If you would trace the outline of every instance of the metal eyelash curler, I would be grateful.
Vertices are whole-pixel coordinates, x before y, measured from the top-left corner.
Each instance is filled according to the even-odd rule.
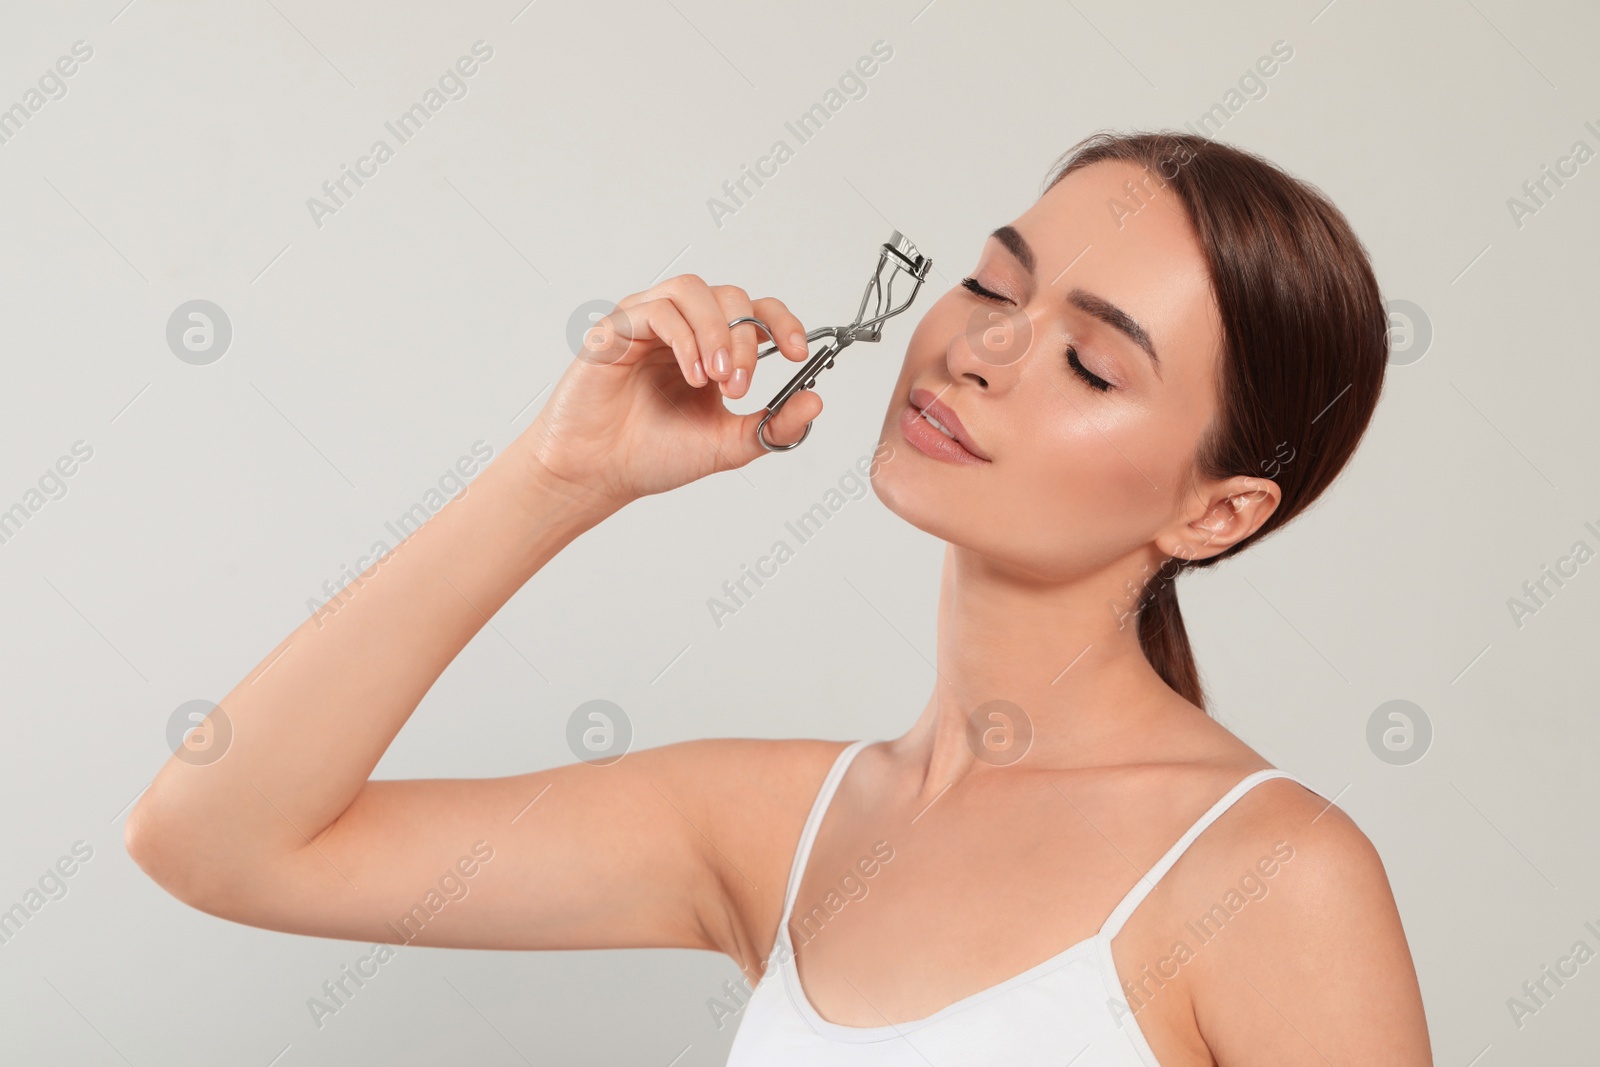
[[[854,322],[845,326],[816,328],[807,334],[807,343],[829,337],[828,343],[811,357],[766,407],[767,413],[757,427],[758,442],[770,453],[791,450],[804,441],[811,431],[811,423],[807,423],[801,437],[790,444],[776,445],[766,441],[763,428],[776,412],[799,390],[811,388],[822,371],[831,368],[837,355],[855,341],[879,342],[884,321],[906,310],[914,300],[932,265],[931,259],[920,253],[912,242],[896,230],[881,247],[877,266],[865,289]],[[756,317],[742,317],[729,323],[730,328],[741,323],[753,323],[774,343],[768,349],[757,353],[758,360],[779,350],[776,339],[766,324]],[[915,281],[910,293],[898,307],[893,305],[892,287],[895,278],[904,272]],[[867,303],[875,298],[871,317],[867,317]],[[890,266],[890,273],[885,280],[884,268]]]

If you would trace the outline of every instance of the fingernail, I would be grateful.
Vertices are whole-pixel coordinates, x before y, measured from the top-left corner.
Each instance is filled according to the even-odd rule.
[[[719,375],[726,375],[729,370],[729,356],[727,348],[719,348],[714,355],[713,360],[713,367]]]
[[[808,347],[805,334],[797,331],[791,334],[789,338],[790,344],[797,350],[806,350]]]
[[[693,383],[698,386],[706,384],[707,380],[707,376],[701,361],[698,357],[692,365],[690,376]]]
[[[742,393],[746,384],[749,379],[749,373],[746,368],[740,367],[735,370],[732,375],[730,381],[730,388],[733,393]]]

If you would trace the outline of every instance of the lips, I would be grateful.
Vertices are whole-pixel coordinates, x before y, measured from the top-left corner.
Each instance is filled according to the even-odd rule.
[[[987,462],[991,459],[974,441],[953,409],[939,400],[936,395],[926,389],[918,387],[911,390],[908,398],[912,408],[917,412],[916,419],[929,426],[949,441],[954,443],[973,460]]]

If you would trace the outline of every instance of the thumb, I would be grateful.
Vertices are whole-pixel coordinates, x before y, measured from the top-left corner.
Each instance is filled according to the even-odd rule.
[[[821,413],[823,406],[820,396],[811,390],[801,390],[790,397],[771,418],[763,430],[759,425],[769,412],[763,407],[738,419],[738,465],[742,466],[768,452],[757,435],[762,434],[772,445],[784,445],[796,442],[805,434],[807,425]]]

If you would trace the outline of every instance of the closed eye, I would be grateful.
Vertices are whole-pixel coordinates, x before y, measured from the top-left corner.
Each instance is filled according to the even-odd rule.
[[[1109,391],[1112,387],[1111,383],[1088,371],[1080,361],[1075,347],[1069,346],[1066,355],[1069,363],[1083,380],[1093,388],[1101,392]]]
[[[1009,302],[1009,299],[984,287],[974,278],[969,276],[963,279],[961,285],[968,290],[981,297]]]
[[[1066,351],[1067,361],[1082,381],[1098,391],[1105,392],[1113,388],[1112,384],[1089,370],[1080,362],[1077,350],[1074,346],[1069,346]],[[1010,299],[985,287],[971,276],[962,279],[961,286],[983,299],[1011,303]]]

